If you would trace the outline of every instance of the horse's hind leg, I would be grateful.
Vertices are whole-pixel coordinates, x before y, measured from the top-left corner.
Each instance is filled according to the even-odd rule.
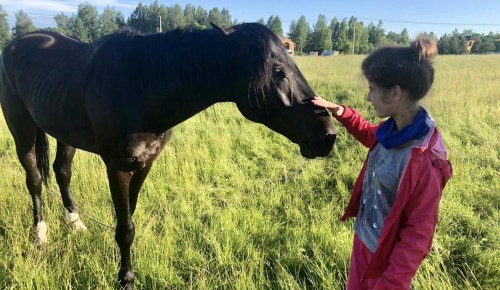
[[[35,141],[37,137],[37,131],[38,129],[34,123],[30,126],[27,121],[13,122],[13,120],[6,118],[8,120],[8,124],[14,137],[17,155],[26,173],[26,182],[27,188],[32,199],[33,206],[34,230],[36,238],[36,245],[41,246],[47,242],[47,226],[43,219],[41,207],[42,176],[37,166],[36,150]],[[16,123],[14,128],[13,123]]]
[[[26,185],[32,199],[33,207],[34,232],[36,237],[36,245],[41,246],[47,242],[47,226],[43,219],[41,207],[42,201],[41,199],[42,181],[48,177],[48,164],[44,161],[48,161],[48,149],[45,137],[45,133],[38,128],[24,104],[19,97],[11,92],[7,87],[3,87],[4,89],[0,98],[2,108],[6,122],[15,142],[17,155],[20,162],[26,173]],[[37,165],[37,160],[41,162]]]
[[[57,146],[56,158],[53,164],[53,168],[58,186],[59,186],[63,203],[65,210],[66,219],[68,223],[72,224],[77,231],[85,231],[87,228],[80,219],[79,215],[76,211],[72,197],[70,186],[70,184],[72,173],[72,161],[76,151],[75,148],[58,141]]]
[[[43,219],[41,205],[42,178],[40,173],[37,168],[36,161],[36,152],[34,144],[34,139],[30,135],[29,140],[25,139],[21,142],[17,141],[16,146],[18,157],[22,165],[26,172],[26,184],[30,195],[32,199],[33,207],[34,227],[33,229],[35,233],[35,242],[37,246],[41,246],[47,243],[47,226]],[[27,145],[31,143],[31,146]]]

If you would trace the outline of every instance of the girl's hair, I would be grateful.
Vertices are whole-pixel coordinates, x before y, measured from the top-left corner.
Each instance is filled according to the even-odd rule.
[[[389,89],[399,84],[402,90],[406,90],[414,101],[417,101],[424,97],[432,86],[434,79],[434,70],[431,61],[437,54],[437,48],[436,41],[432,38],[427,36],[419,35],[412,43],[409,47],[385,47],[379,48],[369,54],[362,64],[362,71],[366,78],[380,86]]]

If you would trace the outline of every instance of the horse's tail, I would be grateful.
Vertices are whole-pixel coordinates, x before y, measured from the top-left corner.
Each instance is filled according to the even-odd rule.
[[[39,129],[38,130],[35,143],[36,157],[37,167],[41,175],[42,181],[47,186],[50,173],[49,160],[49,147],[48,140],[46,134],[43,130]]]

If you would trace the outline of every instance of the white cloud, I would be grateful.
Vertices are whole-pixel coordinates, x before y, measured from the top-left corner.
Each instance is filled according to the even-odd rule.
[[[107,6],[114,7],[118,10],[122,10],[119,8],[134,9],[138,3],[137,1],[117,0],[70,0],[65,1],[57,0],[3,0],[1,5],[10,15],[20,10],[22,10],[30,14],[29,12],[33,12],[33,14],[46,14],[50,13],[54,15],[61,12],[68,13],[76,13],[79,5],[83,3],[89,3],[94,6],[96,6],[98,10],[101,10]]]
[[[47,27],[55,25],[54,16],[62,12],[67,15],[70,16],[78,11],[78,5],[85,3],[89,3],[97,8],[99,12],[102,12],[104,8],[108,6],[113,7],[122,12],[125,18],[137,7],[139,1],[125,0],[45,0],[2,0],[1,5],[8,14],[8,20],[10,25],[13,26],[15,19],[14,14],[21,10],[27,13],[37,27]]]
[[[9,14],[17,12],[20,10],[26,11],[31,11],[40,13],[41,11],[54,12],[56,14],[60,12],[76,12],[77,10],[78,4],[74,5],[73,4],[74,1],[63,1],[31,0],[4,0],[2,5]]]

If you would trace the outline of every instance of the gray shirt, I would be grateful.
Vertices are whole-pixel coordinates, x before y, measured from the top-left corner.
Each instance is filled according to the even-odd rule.
[[[375,148],[369,153],[366,171],[364,176],[360,206],[354,227],[355,232],[371,252],[375,252],[377,248],[379,239],[385,220],[389,213],[395,200],[400,179],[405,166],[408,160],[412,146],[407,146],[403,148],[395,148],[388,150],[384,148],[381,144],[377,144]]]

